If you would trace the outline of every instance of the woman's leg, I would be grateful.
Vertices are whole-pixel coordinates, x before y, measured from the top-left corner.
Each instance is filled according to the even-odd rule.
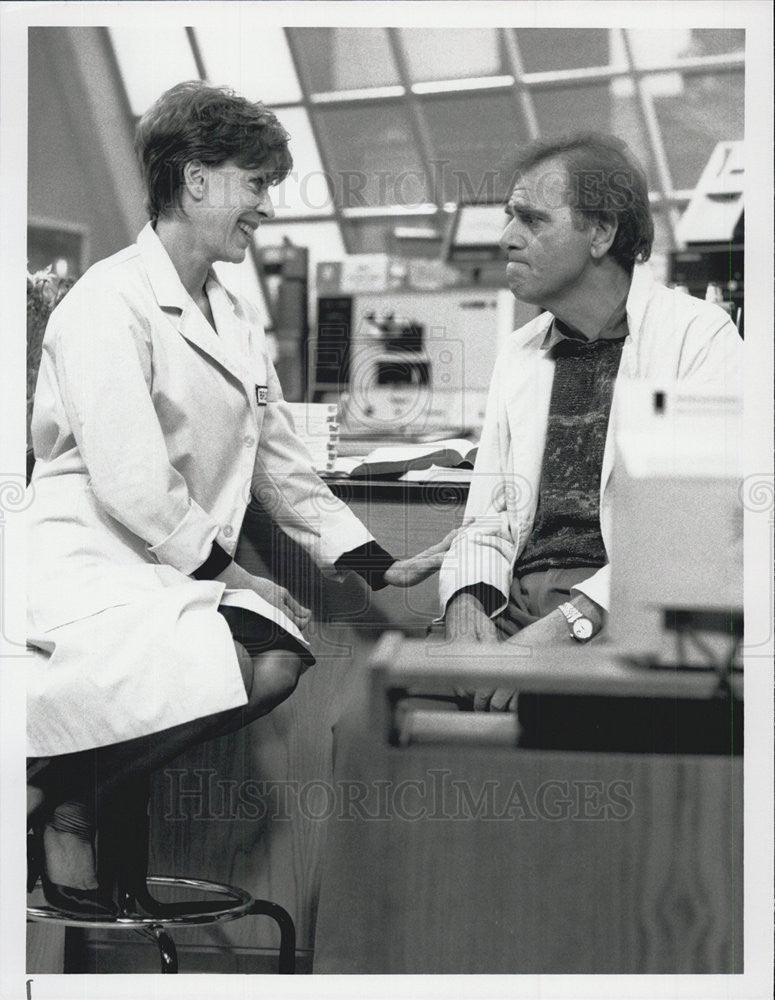
[[[51,882],[80,889],[92,890],[98,888],[94,865],[94,839],[95,821],[92,803],[82,800],[69,800],[58,805],[42,830],[42,847],[45,857],[46,873]]]
[[[294,652],[275,649],[252,659],[241,644],[234,642],[248,700],[246,705],[204,717],[134,739],[90,750],[49,758],[43,767],[36,768],[33,761],[27,775],[34,801],[44,800],[38,811],[47,816],[62,802],[89,792],[98,802],[105,796],[109,796],[124,783],[142,773],[149,775],[191,747],[218,736],[233,732],[267,714],[293,693],[301,673],[302,661]]]
[[[239,644],[235,643],[248,699],[245,705],[129,741],[88,751],[94,756],[93,782],[98,802],[113,795],[124,783],[142,775],[149,776],[189,748],[238,730],[270,712],[293,693],[301,673],[302,661],[295,653],[275,649],[252,659]]]
[[[185,723],[166,730],[120,743],[56,757],[30,779],[33,799],[43,799],[42,812],[47,820],[44,843],[49,879],[77,888],[93,887],[94,865],[91,843],[93,836],[93,817],[109,809],[114,812],[121,803],[121,789],[125,787],[130,798],[137,799],[137,788],[146,787],[151,774],[191,747],[239,729],[271,711],[294,692],[303,663],[294,652],[273,650],[252,659],[243,646],[234,642],[248,700],[246,705]]]

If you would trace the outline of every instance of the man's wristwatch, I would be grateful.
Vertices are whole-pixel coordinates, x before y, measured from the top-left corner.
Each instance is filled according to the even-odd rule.
[[[592,621],[580,611],[570,602],[565,602],[559,606],[559,609],[566,619],[572,638],[578,642],[587,642],[595,635],[595,627]]]

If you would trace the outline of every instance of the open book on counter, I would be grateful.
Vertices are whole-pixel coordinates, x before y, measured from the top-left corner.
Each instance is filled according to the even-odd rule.
[[[434,442],[390,445],[376,448],[364,457],[339,457],[334,464],[333,474],[355,478],[379,478],[402,479],[406,481],[425,481],[442,479],[446,469],[454,481],[468,481],[464,474],[472,469],[476,458],[477,445],[466,439],[448,439]]]

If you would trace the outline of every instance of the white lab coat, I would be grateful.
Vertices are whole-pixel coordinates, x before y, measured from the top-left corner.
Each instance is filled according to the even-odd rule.
[[[90,268],[53,313],[45,336],[32,425],[36,461],[28,511],[28,635],[31,648],[28,708],[29,754],[36,757],[76,751],[142,736],[247,702],[229,628],[217,609],[225,585],[190,577],[209,555],[214,540],[233,555],[248,502],[253,494],[287,533],[331,576],[335,559],[373,537],[315,475],[307,451],[295,435],[255,309],[228,293],[212,274],[206,284],[217,335],[186,292],[164,248],[149,223],[135,245]]]
[[[556,341],[549,333],[554,316],[545,312],[513,333],[498,357],[490,387],[485,420],[465,514],[472,523],[455,539],[440,570],[440,595],[442,608],[459,589],[483,581],[499,590],[502,600],[492,613],[493,617],[506,608],[515,564],[530,537],[536,512],[554,369],[551,348]],[[667,383],[690,379],[692,386],[727,394],[740,394],[742,373],[742,340],[724,310],[654,282],[646,266],[635,268],[626,305],[628,332],[623,347],[601,467],[600,506],[601,535],[609,558],[611,550],[612,502],[610,483],[614,460],[614,429],[627,378]],[[609,563],[573,588],[607,609],[610,601],[610,567]]]

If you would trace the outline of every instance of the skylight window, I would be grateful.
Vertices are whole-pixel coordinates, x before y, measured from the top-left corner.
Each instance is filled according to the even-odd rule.
[[[162,32],[154,33],[143,27],[112,27],[108,29],[132,111],[135,116],[141,116],[162,93],[179,82],[199,78],[195,59],[184,28],[167,28]]]

